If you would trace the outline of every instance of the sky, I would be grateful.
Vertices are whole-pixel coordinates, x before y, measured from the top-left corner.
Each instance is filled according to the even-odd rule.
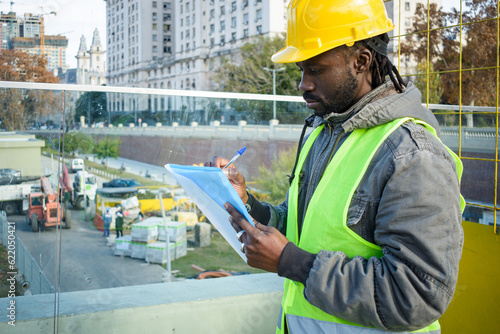
[[[102,45],[106,51],[106,4],[104,0],[13,0],[14,3],[12,8],[18,17],[23,17],[25,13],[31,13],[36,16],[44,13],[45,35],[56,35],[60,34],[68,38],[68,45],[66,57],[69,68],[76,68],[77,61],[75,57],[78,51],[81,36],[85,35],[88,50],[92,42],[93,33],[96,28],[98,29]],[[10,0],[0,0],[0,10],[4,13],[10,12]],[[56,15],[48,14],[53,11],[57,12]]]

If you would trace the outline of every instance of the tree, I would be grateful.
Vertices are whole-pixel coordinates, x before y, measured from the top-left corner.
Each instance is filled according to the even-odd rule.
[[[81,116],[84,116],[87,124],[91,124],[97,121],[103,121],[107,119],[107,98],[105,92],[86,92],[78,98],[76,102],[75,115],[75,122],[79,122]]]
[[[273,80],[272,73],[263,68],[276,69],[284,68],[285,70],[276,73],[276,94],[296,96],[302,94],[298,88],[301,77],[300,73],[294,63],[280,64],[272,63],[271,58],[272,54],[280,49],[286,44],[283,36],[279,35],[272,38],[260,36],[255,38],[241,47],[239,54],[224,59],[214,79],[219,85],[223,91],[232,92],[262,94],[273,94]],[[245,101],[235,100],[231,100],[230,104],[233,109],[237,111],[253,112],[256,118],[262,120],[268,120],[272,117],[271,103],[264,101],[257,101],[249,100]],[[278,111],[285,111],[282,106],[278,103]]]
[[[259,176],[256,180],[256,184],[257,184],[262,193],[258,196],[260,200],[264,200],[272,204],[278,204],[283,201],[284,198],[289,187],[289,180],[288,176],[292,171],[295,160],[296,150],[292,148],[292,149],[281,151],[278,156],[271,164],[270,168],[264,165],[259,166]]]
[[[68,153],[72,155],[76,152],[89,153],[93,152],[94,148],[94,142],[91,136],[82,132],[72,131],[74,132],[69,132],[64,135],[64,152]]]
[[[454,8],[449,12],[444,12],[434,4],[430,4],[428,16],[426,7],[422,4],[417,4],[412,26],[407,32],[413,34],[408,37],[408,41],[401,45],[401,53],[412,56],[420,63],[430,61],[429,65],[439,72],[442,90],[441,103],[450,104],[480,105],[489,106],[496,105],[496,73],[495,69],[498,49],[496,20],[497,10],[497,2],[493,0],[468,0],[462,15],[462,33],[456,23],[460,21],[460,12]],[[462,39],[462,73],[457,72],[460,68],[460,35]],[[429,38],[427,32],[428,20],[430,29]],[[451,28],[441,29],[448,26]]]
[[[120,139],[118,138],[111,138],[107,135],[106,137],[100,140],[97,144],[96,151],[96,155],[98,159],[105,159],[106,161],[105,166],[107,170],[108,162],[108,157],[115,158],[117,158],[119,153]]]
[[[25,125],[35,120],[37,117],[50,114],[56,110],[60,100],[56,95],[49,91],[29,90],[8,89],[0,91],[0,99],[3,103],[0,106],[0,117],[3,125],[8,131],[23,130]],[[58,78],[53,76],[51,72],[46,69],[47,62],[44,57],[33,55],[17,50],[2,50],[0,57],[0,80],[5,81],[58,83]]]

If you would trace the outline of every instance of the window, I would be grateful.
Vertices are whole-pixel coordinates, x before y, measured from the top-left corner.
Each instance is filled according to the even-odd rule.
[[[169,2],[163,2],[163,8],[166,9],[170,9],[171,7],[171,3]]]
[[[236,17],[232,17],[231,22],[231,28],[236,28],[236,22],[237,24]]]
[[[221,15],[225,15],[225,6],[221,6],[220,9]]]
[[[211,24],[210,27],[210,34],[213,34],[215,32],[215,28],[214,24]]]
[[[190,24],[190,17],[188,17],[190,16],[186,17],[186,26],[189,26]]]
[[[157,46],[153,46],[153,52],[156,53],[157,51]]]
[[[249,23],[248,14],[244,14],[243,19],[243,24],[247,25]]]
[[[164,43],[171,42],[171,36],[169,35],[165,35],[163,39]]]
[[[409,18],[405,18],[405,26],[408,27],[411,25],[411,19]]]
[[[232,41],[236,41],[236,32],[233,32],[231,35],[231,39]]]
[[[262,34],[262,25],[258,25],[256,28],[258,34]]]
[[[209,19],[213,19],[215,17],[215,13],[213,9],[211,9],[210,12]]]
[[[152,39],[153,41],[157,41],[157,36],[155,33],[153,36],[152,34]]]
[[[152,16],[153,21],[156,21],[157,19],[157,14],[158,13],[154,12],[153,11]]]
[[[258,9],[256,12],[256,21],[262,19],[262,9]]]
[[[405,11],[410,11],[410,2],[405,2]]]
[[[231,12],[237,11],[236,10],[236,1],[233,1],[231,4]]]
[[[169,13],[165,13],[163,16],[163,20],[166,21],[171,20],[171,14]]]
[[[215,43],[215,42],[214,38],[211,38],[210,41],[210,47],[213,47]]]
[[[152,26],[153,31],[154,30],[157,30],[157,25],[155,22]]]
[[[243,34],[244,38],[247,38],[249,36],[249,32],[248,29],[244,29]]]
[[[221,36],[220,40],[220,44],[222,47],[225,43],[225,36]]]
[[[152,1],[152,6],[153,8],[157,8],[157,1]]]
[[[225,21],[221,21],[220,26],[220,31],[224,31],[225,29]]]

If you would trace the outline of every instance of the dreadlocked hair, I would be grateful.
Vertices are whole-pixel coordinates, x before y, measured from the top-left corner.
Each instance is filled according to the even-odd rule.
[[[370,69],[372,76],[372,89],[377,87],[384,83],[387,75],[389,76],[394,85],[396,90],[401,93],[406,85],[404,81],[400,75],[397,69],[388,58],[388,57],[381,54],[374,50],[368,45],[363,41],[359,41],[354,44],[358,50],[361,47],[367,47],[371,51],[373,58],[372,64],[370,65]],[[390,39],[387,33],[377,36],[381,39],[386,43],[389,43]]]

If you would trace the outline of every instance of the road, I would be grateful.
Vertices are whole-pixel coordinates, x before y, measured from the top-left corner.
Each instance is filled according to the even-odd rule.
[[[146,172],[150,173],[152,178],[158,181],[162,181],[169,185],[176,185],[177,183],[175,179],[168,173],[164,167],[145,163],[133,160],[122,158],[120,157],[116,159],[114,158],[108,158],[108,166],[112,168],[119,169],[123,166],[125,167],[127,172],[141,176],[145,176]],[[91,161],[100,162],[94,155],[86,155]]]
[[[126,257],[114,256],[112,247],[107,246],[106,238],[102,237],[102,232],[96,229],[91,222],[83,222],[83,211],[72,210],[72,228],[68,230],[63,229],[58,233],[56,227],[49,227],[44,231],[36,233],[31,231],[31,226],[26,223],[25,216],[17,215],[9,216],[7,220],[16,222],[16,233],[47,277],[51,284],[55,286],[55,278],[59,270],[56,266],[57,261],[56,246],[59,242],[61,246],[60,285],[60,292],[77,291],[156,283],[162,282],[162,275],[166,270],[156,264],[148,264],[143,260]]]
[[[56,274],[60,271],[59,291],[63,292],[87,290],[156,283],[162,282],[162,275],[166,270],[156,264],[147,264],[144,260],[115,256],[112,247],[107,246],[106,238],[102,237],[102,232],[94,227],[92,222],[84,221],[84,210],[72,210],[72,228],[68,230],[62,229],[59,234],[55,227],[48,227],[44,232],[32,233],[31,226],[26,223],[26,217],[22,215],[9,215],[8,220],[16,223],[16,233],[54,287],[56,283]],[[57,168],[57,160],[42,156],[41,163],[43,174],[51,174],[51,170]],[[58,254],[56,252],[56,245],[60,243],[61,255],[60,268],[56,267]],[[137,165],[132,162],[125,161],[125,165],[138,173]],[[107,180],[96,175],[99,188]],[[75,174],[70,174],[71,184]],[[115,163],[122,164],[124,160],[119,160]]]

